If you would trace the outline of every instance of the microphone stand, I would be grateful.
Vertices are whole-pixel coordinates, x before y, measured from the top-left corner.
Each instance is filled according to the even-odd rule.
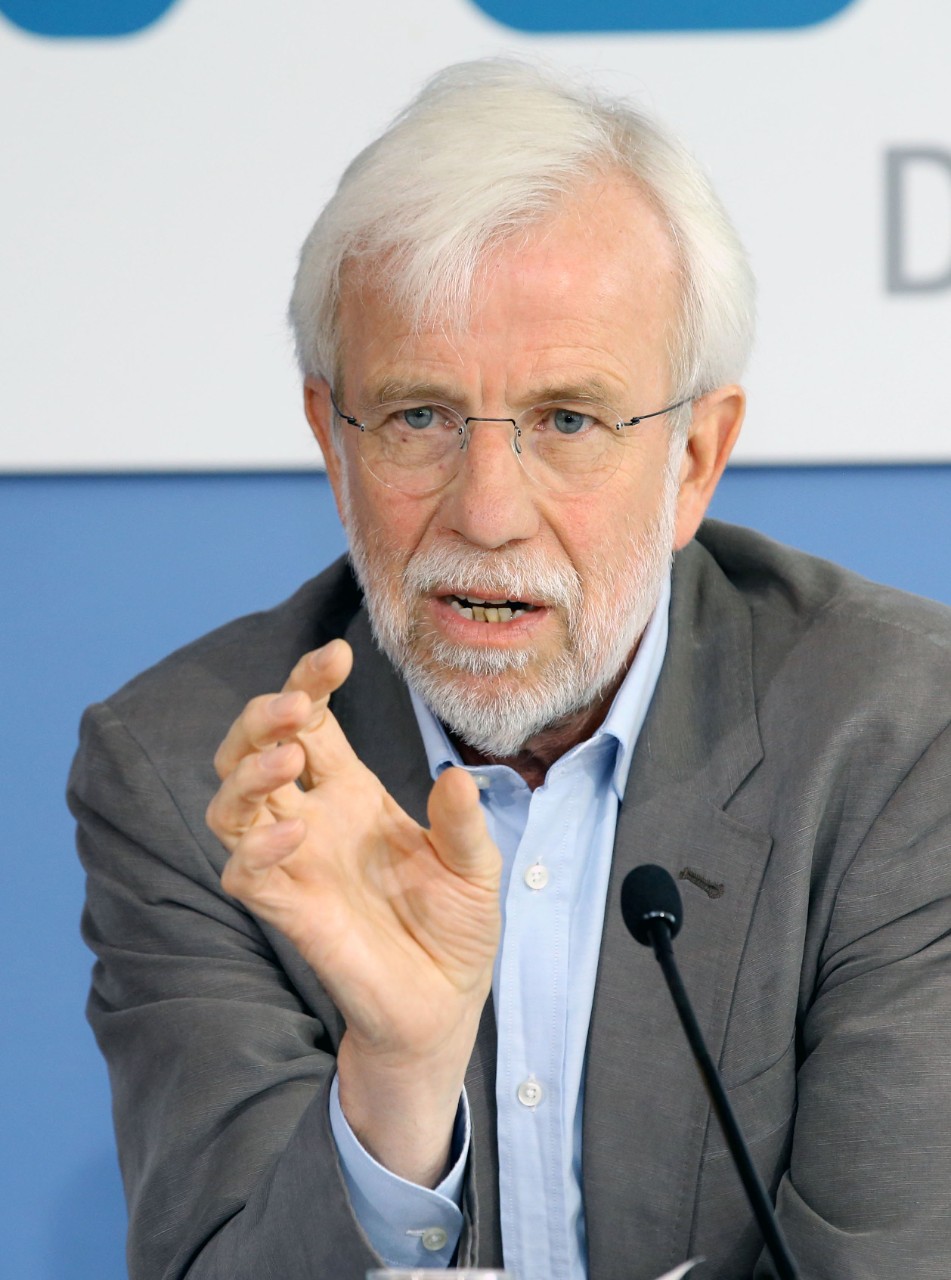
[[[716,1068],[708,1051],[674,959],[669,921],[661,913],[653,914],[645,923],[656,958],[662,970],[685,1033],[693,1051],[713,1107],[724,1134],[759,1228],[773,1259],[779,1280],[799,1280],[799,1272],[776,1220],[772,1204],[753,1162]]]

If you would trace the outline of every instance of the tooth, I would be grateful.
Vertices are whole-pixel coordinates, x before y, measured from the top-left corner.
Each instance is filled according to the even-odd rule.
[[[485,622],[486,617],[484,608],[478,605],[474,605],[472,608],[472,615],[475,620]]]
[[[458,612],[462,612],[462,607],[460,602],[455,598],[450,598],[449,601],[450,607]]]
[[[506,622],[512,619],[513,615],[513,609],[506,607],[498,609],[497,614],[500,621]]]
[[[487,602],[483,599],[470,596],[463,597],[471,604],[483,605]]]
[[[473,612],[472,608],[460,608],[460,613],[465,617],[471,620],[473,619]]]
[[[485,610],[485,617],[488,622],[497,623],[499,620],[499,612],[497,608],[491,607],[487,607]]]

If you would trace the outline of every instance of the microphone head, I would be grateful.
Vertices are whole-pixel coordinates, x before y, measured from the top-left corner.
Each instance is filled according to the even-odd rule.
[[[683,914],[681,898],[675,882],[667,870],[655,864],[644,864],[629,872],[622,883],[621,896],[621,909],[626,928],[641,945],[651,946],[650,921],[659,918],[665,920],[669,927],[671,938],[675,937],[681,928]]]

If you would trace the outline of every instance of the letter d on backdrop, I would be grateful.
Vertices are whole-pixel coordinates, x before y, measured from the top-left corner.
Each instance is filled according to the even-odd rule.
[[[886,206],[886,274],[888,291],[892,293],[936,292],[951,288],[951,152],[929,147],[890,148],[885,154]],[[912,248],[913,212],[917,214],[914,226],[924,221],[930,226],[941,225],[944,229],[940,251],[945,255],[938,270],[912,272],[909,264]],[[928,178],[928,190],[924,192],[919,181],[914,184],[918,202],[913,210],[913,178]],[[932,207],[935,193],[942,184],[945,188],[937,210]],[[923,193],[930,203],[927,209],[920,208]]]

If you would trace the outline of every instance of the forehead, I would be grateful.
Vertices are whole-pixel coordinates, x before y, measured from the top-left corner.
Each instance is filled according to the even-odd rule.
[[[671,232],[650,199],[627,178],[609,177],[588,183],[555,213],[502,241],[484,255],[474,274],[467,304],[459,313],[436,305],[421,323],[392,301],[392,290],[351,270],[344,273],[338,316],[340,347],[339,369],[349,386],[370,390],[373,384],[407,378],[484,378],[495,373],[517,383],[559,376],[577,380],[589,373],[621,391],[631,378],[642,385],[649,370],[665,382],[680,310],[681,268]]]

